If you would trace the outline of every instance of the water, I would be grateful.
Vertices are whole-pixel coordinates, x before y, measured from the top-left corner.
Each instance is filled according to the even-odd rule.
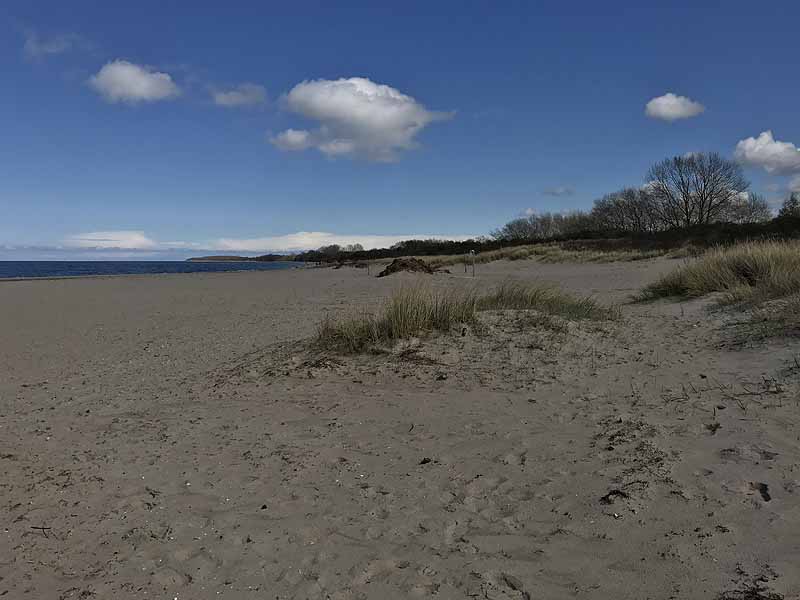
[[[57,277],[78,276],[159,274],[170,273],[191,273],[245,271],[264,271],[296,267],[302,264],[297,262],[197,262],[175,261],[0,261],[0,279],[13,278]]]

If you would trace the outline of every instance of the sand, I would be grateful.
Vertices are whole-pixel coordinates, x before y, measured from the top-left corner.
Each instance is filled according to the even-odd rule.
[[[710,300],[623,306],[621,322],[570,324],[566,332],[553,331],[515,313],[484,314],[485,331],[414,340],[387,354],[344,357],[311,351],[307,341],[324,315],[372,305],[400,284],[424,280],[438,286],[484,286],[507,277],[549,281],[608,302],[624,302],[640,287],[677,264],[666,259],[633,263],[551,266],[527,260],[478,265],[478,276],[401,274],[381,279],[353,269],[0,282],[0,598],[487,598],[491,599],[580,598],[800,598],[800,366],[797,340],[747,341],[733,314],[711,310]]]

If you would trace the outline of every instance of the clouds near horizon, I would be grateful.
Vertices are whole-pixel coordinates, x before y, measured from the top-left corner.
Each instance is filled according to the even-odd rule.
[[[449,236],[425,234],[382,235],[374,234],[338,234],[317,231],[313,232],[300,231],[292,234],[271,237],[238,239],[224,238],[216,241],[212,248],[223,251],[258,252],[287,252],[313,250],[327,245],[336,244],[342,246],[350,244],[361,244],[365,250],[389,247],[398,242],[414,239],[433,239],[461,241],[474,238],[474,235],[463,235]]]
[[[88,82],[90,86],[109,102],[114,103],[122,102],[132,104],[173,99],[180,95],[181,91],[169,74],[157,71],[152,68],[132,63],[121,59],[117,59],[104,65]]]
[[[158,245],[154,240],[146,236],[144,231],[130,230],[117,230],[115,231],[106,231],[77,234],[69,236],[64,240],[64,244],[69,247],[74,248],[91,249],[95,248],[106,249],[155,249]]]
[[[390,86],[376,83],[362,76],[332,80],[319,79],[301,82],[286,94],[284,101],[288,110],[318,124],[314,130],[288,129],[270,138],[272,144],[284,151],[300,151],[312,148],[331,158],[338,157],[360,158],[373,161],[395,161],[401,153],[417,146],[416,136],[431,123],[449,118],[453,114],[429,110],[412,97]]]
[[[63,248],[82,250],[169,251],[182,250],[228,252],[238,252],[250,254],[275,252],[279,253],[312,250],[328,245],[335,244],[342,246],[357,243],[368,249],[388,247],[398,242],[413,239],[433,239],[461,241],[474,238],[474,235],[463,235],[449,236],[434,234],[405,234],[393,235],[371,234],[339,234],[317,231],[302,231],[284,235],[253,238],[221,238],[204,242],[193,242],[179,241],[161,242],[149,236],[143,230],[113,230],[69,235],[63,241]]]
[[[646,104],[645,113],[649,117],[670,122],[678,120],[691,118],[699,115],[706,110],[702,104],[686,97],[669,92],[661,96],[653,98]]]
[[[792,143],[775,140],[772,130],[762,131],[758,137],[749,137],[738,142],[734,154],[735,158],[741,163],[762,168],[768,173],[776,175],[788,175],[800,173],[800,149]]]

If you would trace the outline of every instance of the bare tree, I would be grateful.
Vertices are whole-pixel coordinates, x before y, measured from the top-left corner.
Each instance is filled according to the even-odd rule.
[[[491,233],[492,237],[496,239],[509,241],[534,239],[534,229],[530,218],[521,217],[510,221],[500,228]]]
[[[692,225],[709,223],[719,219],[733,201],[741,196],[749,187],[749,182],[745,179],[740,165],[715,153],[695,153],[690,155],[673,157],[657,163],[651,167],[646,176],[647,186],[655,201],[655,207],[661,219],[670,227],[687,227]]]
[[[332,245],[323,246],[317,249],[317,253],[318,252],[328,257],[334,257],[338,255],[343,250],[340,246],[336,244],[330,244]]]
[[[647,189],[631,188],[625,188],[595,201],[592,213],[599,229],[610,231],[639,232],[652,232],[663,228],[659,213],[656,208],[654,196]]]
[[[800,217],[800,192],[793,192],[784,202],[778,214],[779,217]]]
[[[750,192],[732,200],[726,209],[717,219],[718,221],[742,224],[764,222],[772,219],[772,211],[768,203],[764,197],[755,193]]]
[[[492,237],[499,240],[513,241],[528,240],[544,240],[567,236],[574,236],[597,229],[596,222],[593,215],[582,211],[575,211],[568,213],[542,213],[514,219],[491,233]]]

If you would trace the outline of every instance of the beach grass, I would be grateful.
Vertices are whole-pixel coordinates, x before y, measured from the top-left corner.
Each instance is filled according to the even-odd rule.
[[[476,321],[477,297],[473,292],[456,294],[442,290],[435,290],[421,286],[401,288],[391,296],[376,313],[365,312],[340,318],[326,318],[318,328],[318,341],[324,346],[352,353],[365,351],[370,348],[434,331],[448,331],[458,324],[472,324]]]
[[[762,323],[774,335],[800,329],[800,241],[775,241],[771,242],[751,242],[711,249],[695,261],[683,265],[643,289],[637,298],[640,302],[668,297],[687,298],[699,297],[714,293],[720,294],[718,301],[719,305],[734,305],[744,309],[752,309],[754,322]]]
[[[697,260],[683,265],[646,287],[641,294],[641,299],[652,299],[664,297],[698,297],[717,292],[722,293],[722,302],[729,304],[745,302],[758,303],[800,293],[800,242],[794,241],[777,242],[749,242],[727,247],[720,247],[709,250]]]
[[[567,249],[557,244],[531,244],[499,249],[476,254],[474,258],[476,264],[482,264],[502,260],[512,261],[530,259],[535,259],[541,262],[552,263],[593,263],[626,262],[651,259],[671,254],[672,251],[662,250],[640,250],[634,249],[624,250]],[[425,258],[433,268],[440,268],[464,263],[465,255],[450,255]],[[472,257],[466,259],[471,264]]]
[[[357,353],[392,344],[400,340],[436,332],[448,332],[457,326],[477,326],[479,311],[502,310],[535,311],[542,315],[557,316],[567,320],[590,319],[613,319],[619,316],[618,308],[603,306],[591,298],[577,297],[550,287],[507,281],[493,288],[484,295],[474,291],[433,289],[423,285],[400,288],[374,312],[367,311],[340,317],[327,317],[318,328],[317,342],[323,347],[349,353]]]
[[[559,316],[571,320],[590,319],[597,320],[618,319],[619,313],[617,308],[602,305],[591,297],[578,297],[552,287],[532,285],[514,281],[505,281],[494,288],[487,294],[478,299],[478,310],[502,310],[506,309],[523,310],[535,310],[547,315]]]

